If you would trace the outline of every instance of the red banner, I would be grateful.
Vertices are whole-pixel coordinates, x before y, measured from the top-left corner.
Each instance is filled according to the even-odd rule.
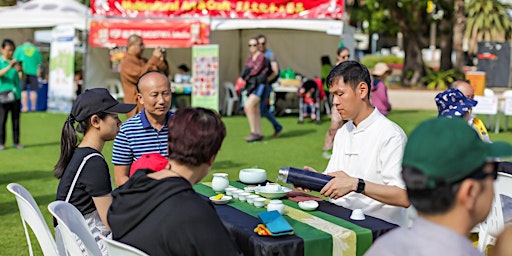
[[[203,16],[231,18],[241,18],[245,19],[252,18],[270,19],[291,18],[296,18],[319,19],[325,18],[338,19],[342,18],[343,12],[343,0],[91,0],[91,8],[93,15],[125,17],[163,18],[174,17],[199,17]]]
[[[210,26],[200,21],[172,20],[140,20],[128,19],[124,20],[120,19],[106,19],[102,20],[92,20],[90,26],[89,45],[95,47],[105,47],[126,46],[128,37],[133,34],[137,34],[142,37],[146,47],[154,47],[159,46],[167,48],[186,48],[195,45],[209,44],[209,40]]]

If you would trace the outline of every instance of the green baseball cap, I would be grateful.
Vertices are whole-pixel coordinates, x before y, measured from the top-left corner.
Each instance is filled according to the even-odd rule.
[[[427,120],[423,122],[410,134],[405,149],[402,165],[413,167],[420,170],[428,178],[428,188],[435,188],[438,181],[443,181],[449,184],[463,179],[471,174],[476,169],[487,161],[492,161],[497,157],[509,156],[512,155],[512,145],[505,142],[484,143],[480,138],[477,133],[467,122],[460,118],[449,118],[441,117]]]

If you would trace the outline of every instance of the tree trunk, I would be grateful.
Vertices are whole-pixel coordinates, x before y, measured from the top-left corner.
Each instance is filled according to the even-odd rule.
[[[426,31],[426,5],[419,4],[415,1],[402,1],[400,6],[396,0],[382,0],[382,4],[388,7],[391,18],[397,22],[403,35],[404,49],[405,56],[404,65],[402,72],[402,85],[407,87],[416,86],[421,86],[420,80],[425,74],[425,70],[421,50],[425,45],[423,36]]]
[[[425,75],[424,63],[423,61],[421,49],[422,42],[422,38],[421,34],[415,31],[408,30],[404,30],[402,33],[404,34],[404,48],[405,56],[404,65],[402,73],[402,85],[406,87],[417,86],[423,86],[420,83],[421,78]]]
[[[460,70],[462,70],[466,63],[466,61],[463,49],[463,42],[464,34],[466,26],[465,5],[464,0],[456,0],[455,13],[455,20],[453,30],[453,46],[455,53],[455,67]]]
[[[453,47],[453,38],[454,16],[454,0],[445,0],[443,4],[444,15],[439,24],[439,35],[441,55],[440,66],[440,70],[444,71],[447,70],[452,69],[453,66],[451,58]]]

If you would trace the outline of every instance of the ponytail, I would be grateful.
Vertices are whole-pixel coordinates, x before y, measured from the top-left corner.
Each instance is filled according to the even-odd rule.
[[[63,176],[65,170],[70,162],[75,150],[78,145],[78,139],[77,132],[81,133],[85,135],[91,124],[90,122],[91,118],[89,117],[84,120],[85,121],[78,122],[76,129],[74,124],[76,121],[74,117],[70,114],[67,118],[63,126],[61,136],[61,148],[60,157],[57,163],[54,168],[54,176],[59,179]],[[101,112],[96,114],[103,121],[108,115],[109,113]]]
[[[63,174],[73,155],[74,151],[77,146],[78,138],[74,126],[75,121],[73,116],[69,115],[64,124],[62,129],[61,138],[61,148],[60,157],[57,163],[54,168],[54,176],[59,179],[63,176]]]

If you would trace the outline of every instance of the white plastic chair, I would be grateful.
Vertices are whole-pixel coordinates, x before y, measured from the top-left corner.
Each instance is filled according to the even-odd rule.
[[[495,94],[493,90],[488,88],[485,88],[484,91],[484,96],[494,96]]]
[[[114,255],[131,256],[149,256],[149,255],[142,251],[136,248],[121,242],[108,238],[104,236],[100,236],[101,238],[105,243],[106,244],[109,255],[116,256]]]
[[[486,96],[479,96],[477,95],[473,98],[479,103],[474,107],[472,109],[472,113],[476,114],[480,114],[487,115],[487,123],[493,125],[489,127],[490,130],[494,129],[495,133],[499,133],[500,123],[500,116],[498,113],[499,107],[498,103],[499,103],[498,97],[494,95]],[[497,116],[496,120],[496,124],[494,124],[494,118],[491,119],[491,117],[495,117]],[[492,90],[488,89],[492,92],[493,94]]]
[[[508,131],[508,117],[511,116],[512,116],[512,90],[505,90],[502,95],[503,99],[500,109],[504,116],[504,130],[507,131]]]
[[[78,237],[82,242],[89,256],[102,256],[101,252],[81,213],[70,203],[63,201],[56,201],[48,204],[48,209],[52,215],[56,218],[58,225],[55,231],[60,233],[60,237],[69,255],[83,255],[82,250],[77,238]]]
[[[124,93],[121,81],[120,81],[117,79],[106,79],[105,82],[105,86],[109,91],[112,96],[117,100],[124,98]]]
[[[20,213],[28,245],[30,256],[32,256],[33,252],[29,234],[26,224],[30,226],[38,241],[44,255],[59,255],[59,252],[56,243],[44,218],[36,202],[30,193],[21,184],[11,183],[6,186],[11,193],[15,195]]]
[[[233,83],[229,82],[224,82],[224,85],[223,83],[225,93],[224,94],[224,99],[225,97],[224,104],[222,110],[223,113],[228,116],[231,116],[232,114],[235,103],[238,102],[239,98],[237,94],[234,86]]]
[[[480,224],[479,237],[478,244],[478,248],[481,252],[485,252],[487,245],[494,244],[494,241],[498,234],[503,230],[504,226],[504,218],[503,214],[502,201],[500,195],[504,195],[512,197],[512,175],[506,173],[498,172],[498,177],[494,185],[495,193],[492,205],[491,210],[485,221]]]

